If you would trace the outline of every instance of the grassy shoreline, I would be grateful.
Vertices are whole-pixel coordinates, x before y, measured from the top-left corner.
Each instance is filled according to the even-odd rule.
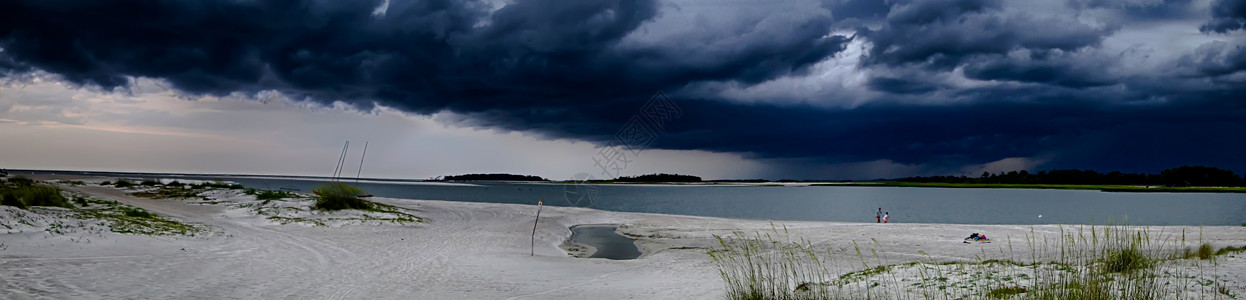
[[[1152,186],[1120,185],[1076,185],[1054,184],[988,184],[966,183],[934,183],[912,182],[849,182],[847,183],[823,183],[811,184],[815,186],[855,186],[886,187],[918,187],[941,188],[985,188],[1008,189],[1053,189],[1076,190],[1096,190],[1104,192],[1154,192],[1177,193],[1246,193],[1246,187],[1174,187]]]

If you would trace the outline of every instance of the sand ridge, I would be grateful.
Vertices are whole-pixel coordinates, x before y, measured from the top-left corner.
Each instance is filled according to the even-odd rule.
[[[546,299],[621,298],[664,299],[718,299],[724,296],[724,285],[705,250],[718,245],[714,236],[730,236],[734,232],[780,234],[832,249],[849,249],[855,246],[876,250],[878,263],[900,263],[917,260],[960,261],[1015,257],[1028,252],[1022,240],[1028,237],[1051,237],[1078,226],[835,223],[827,222],[786,222],[615,212],[569,207],[544,207],[537,230],[534,257],[528,254],[536,206],[385,198],[373,200],[411,211],[425,223],[318,226],[273,223],[246,211],[219,205],[193,204],[178,200],[138,198],[109,187],[79,186],[66,189],[137,206],[153,212],[213,227],[223,233],[207,238],[176,238],[110,234],[86,244],[61,236],[0,235],[0,293],[9,298],[219,298]],[[636,240],[644,255],[637,260],[576,259],[565,249],[571,226],[580,224],[623,224],[617,231]],[[1200,237],[1216,246],[1246,245],[1246,227],[1151,227],[1151,234],[1168,235],[1185,232],[1196,247]],[[1228,258],[1218,267],[1233,291],[1246,291],[1246,261]],[[972,231],[987,233],[996,243],[962,245],[959,240]],[[861,269],[861,261],[847,257],[833,262],[835,268],[845,272]]]

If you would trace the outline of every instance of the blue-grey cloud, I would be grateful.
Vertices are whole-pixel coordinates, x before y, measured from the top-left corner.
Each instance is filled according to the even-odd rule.
[[[1246,25],[1246,1],[1238,0],[1216,0],[1212,3],[1211,12],[1213,18],[1202,26],[1200,30],[1204,32],[1211,32],[1224,33],[1243,29]]]
[[[1114,31],[1113,27],[1097,28],[1078,22],[1073,22],[1053,16],[1035,16],[1024,14],[1005,16],[996,9],[998,3],[986,0],[972,1],[950,1],[919,1],[896,5],[890,13],[884,26],[878,30],[861,29],[861,33],[874,44],[869,56],[868,63],[894,65],[916,64],[938,69],[950,69],[958,66],[966,59],[981,55],[1004,54],[1017,49],[1040,51],[1058,50],[1071,51],[1096,45],[1107,35]]]
[[[1031,11],[1014,7],[1019,3],[986,0],[824,1],[794,11],[789,7],[751,7],[710,23],[696,17],[677,19],[695,8],[653,1],[581,1],[519,0],[496,9],[491,2],[391,0],[383,13],[374,13],[382,1],[261,0],[257,1],[59,1],[13,0],[0,3],[0,77],[47,71],[71,83],[108,89],[128,86],[134,77],[158,78],[189,95],[251,94],[273,90],[295,99],[327,103],[339,100],[366,109],[376,104],[421,114],[453,111],[461,125],[532,132],[548,137],[606,143],[656,90],[674,91],[710,81],[747,87],[787,78],[818,77],[810,71],[821,61],[846,55],[849,45],[866,45],[855,71],[862,75],[861,91],[846,91],[835,98],[861,98],[860,104],[849,107],[761,102],[742,104],[711,94],[675,94],[684,116],[671,122],[653,147],[745,153],[751,157],[830,163],[878,161],[950,167],[984,163],[1012,157],[1046,157],[1057,167],[1152,170],[1182,163],[1190,155],[1244,144],[1236,134],[1166,136],[1186,131],[1213,132],[1246,129],[1240,99],[1246,89],[1235,75],[1246,69],[1246,54],[1235,41],[1192,45],[1162,72],[1137,73],[1138,57],[1105,50],[1104,42],[1136,21],[1183,20],[1208,32],[1231,34],[1241,25],[1240,1],[1214,1],[1210,16],[1189,13],[1189,1],[1044,3],[1069,11]],[[1246,160],[1228,155],[1202,155],[1198,162],[1246,170]],[[1082,10],[1110,11],[1114,18],[1099,22],[1083,22],[1076,14]],[[1182,152],[1172,142],[1203,150]]]

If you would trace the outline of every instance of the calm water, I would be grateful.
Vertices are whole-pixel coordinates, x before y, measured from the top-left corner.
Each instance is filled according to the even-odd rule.
[[[548,205],[590,207],[603,210],[756,219],[857,222],[874,222],[874,212],[880,207],[889,213],[893,223],[1024,224],[1118,224],[1124,221],[1131,225],[1239,225],[1246,221],[1246,194],[1216,193],[1112,193],[1093,191],[1058,190],[859,187],[666,186],[597,185],[596,197],[572,205],[566,191],[576,191],[576,187],[557,184],[490,183],[467,185],[441,185],[374,183],[360,182],[358,186],[380,197],[480,202],[534,204],[541,198]],[[302,180],[237,178],[229,179],[254,188],[297,188],[305,192],[324,182]]]
[[[625,260],[638,258],[641,254],[634,241],[616,233],[617,225],[578,225],[570,228],[573,233],[571,238],[572,242],[589,245],[595,247],[597,251],[589,258],[603,258],[615,260]]]
[[[1246,194],[1220,193],[1112,193],[1093,191],[1059,190],[863,187],[666,186],[596,185],[596,196],[576,202],[575,194],[568,195],[568,191],[583,193],[589,189],[583,186],[552,184],[491,183],[448,185],[372,182],[361,182],[356,185],[380,197],[499,203],[536,204],[538,199],[545,200],[545,205],[590,207],[610,211],[656,213],[768,220],[874,222],[874,213],[880,207],[889,212],[893,223],[1030,224],[1119,224],[1124,221],[1131,225],[1239,225],[1246,222]],[[265,189],[294,188],[307,192],[326,181],[235,177],[227,179],[249,187]]]

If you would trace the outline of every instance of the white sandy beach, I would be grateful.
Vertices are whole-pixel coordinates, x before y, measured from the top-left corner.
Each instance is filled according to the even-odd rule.
[[[17,224],[0,236],[0,298],[63,298],[354,299],[367,298],[400,299],[722,299],[726,290],[706,249],[717,245],[714,235],[729,235],[734,231],[771,232],[772,226],[785,227],[791,236],[831,249],[872,248],[868,266],[924,260],[950,262],[1005,258],[1030,257],[1026,237],[1055,238],[1061,233],[1061,226],[778,222],[667,215],[611,212],[584,208],[544,207],[536,235],[535,256],[529,256],[529,242],[536,206],[381,198],[373,201],[409,209],[425,222],[413,224],[332,224],[325,226],[279,223],[228,205],[206,205],[177,200],[139,198],[112,187],[61,185],[66,190],[117,201],[187,222],[211,227],[210,233],[197,236],[151,236],[99,232],[47,233],[37,225]],[[636,239],[645,254],[637,260],[578,259],[566,250],[571,225],[605,223],[623,225],[619,231]],[[1217,247],[1246,245],[1246,227],[1150,227],[1153,236],[1185,233],[1189,247],[1206,241]],[[1215,279],[1238,296],[1246,292],[1246,259],[1240,255],[1218,259]],[[834,269],[846,272],[863,269],[861,260],[846,257],[832,262]],[[995,242],[990,244],[961,244],[961,239],[972,231],[988,234]],[[249,197],[235,193],[221,193],[219,197]]]

